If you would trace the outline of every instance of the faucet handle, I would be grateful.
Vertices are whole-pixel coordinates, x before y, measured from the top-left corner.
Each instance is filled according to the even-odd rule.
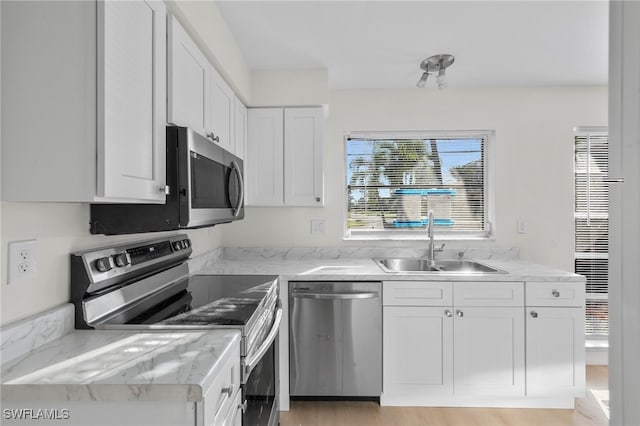
[[[442,243],[439,247],[435,248],[434,247],[434,251],[438,252],[442,252],[443,251],[446,244],[447,243]]]

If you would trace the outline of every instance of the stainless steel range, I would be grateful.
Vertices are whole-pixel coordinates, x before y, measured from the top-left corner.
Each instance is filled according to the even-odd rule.
[[[277,425],[279,420],[278,409],[278,330],[282,315],[276,276],[250,275],[190,275],[186,261],[192,252],[191,243],[186,235],[171,236],[71,253],[71,297],[75,306],[76,328],[89,329],[201,329],[234,328],[241,331],[243,425]]]

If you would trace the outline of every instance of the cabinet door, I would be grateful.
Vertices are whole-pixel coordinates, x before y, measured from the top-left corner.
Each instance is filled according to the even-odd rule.
[[[283,141],[283,108],[251,108],[248,112],[248,130],[247,153],[245,162],[247,189],[245,200],[246,205],[261,206],[283,206]]]
[[[452,391],[453,360],[453,318],[449,316],[452,309],[445,307],[383,307],[383,394],[399,394],[433,396],[450,396]]]
[[[166,60],[166,11],[162,1],[121,2],[106,1],[98,3],[98,171],[98,197],[133,199],[162,202],[165,198],[165,158]]]
[[[524,396],[525,377],[524,368],[524,321],[523,308],[498,308],[456,307],[454,326],[454,394],[472,396]]]
[[[536,307],[527,309],[526,316],[526,355],[527,395],[548,397],[555,396],[584,396],[585,388],[585,359],[584,308],[562,308]]]
[[[220,145],[228,151],[234,153],[235,149],[234,133],[235,129],[234,117],[235,111],[235,94],[212,66],[209,71],[210,78],[208,123],[207,127],[209,131],[206,135],[216,143]]]
[[[248,114],[246,106],[236,97],[235,100],[235,113],[234,117],[235,127],[235,155],[243,160],[245,157],[247,138],[247,114]]]
[[[168,45],[168,76],[167,121],[172,124],[189,127],[204,136],[207,132],[209,104],[208,96],[210,81],[209,72],[211,66],[202,52],[173,15],[169,18]]]
[[[286,108],[284,120],[284,166],[284,201],[285,205],[298,206],[323,206],[323,171],[322,150],[324,134],[323,128],[324,114],[322,107],[314,107],[310,108]]]

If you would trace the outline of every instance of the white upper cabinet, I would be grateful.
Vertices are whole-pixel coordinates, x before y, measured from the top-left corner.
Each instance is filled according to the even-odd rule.
[[[166,61],[166,10],[161,1],[101,2],[4,2],[2,6],[3,36],[12,43],[3,43],[2,60],[3,163],[2,167],[3,199],[11,201],[98,202],[164,202],[165,173]]]
[[[98,194],[108,198],[120,198],[164,201],[165,171],[165,140],[166,56],[166,12],[163,2],[128,2],[110,1],[99,3],[98,12],[98,162]]]
[[[210,106],[207,94],[209,92],[210,82],[209,74],[210,64],[202,52],[173,15],[168,18],[169,25],[168,32],[168,88],[167,121],[172,124],[188,127],[203,135],[207,132]]]
[[[234,118],[235,126],[235,130],[234,134],[235,138],[235,155],[242,159],[245,158],[247,139],[248,139],[248,129],[247,125],[248,121],[248,111],[246,106],[235,96],[235,113]]]
[[[206,136],[220,145],[228,151],[235,154],[235,138],[234,140],[235,126],[234,118],[235,112],[235,95],[233,91],[213,67],[210,67],[210,83],[208,95],[209,100],[208,129]]]
[[[247,205],[262,206],[323,206],[323,171],[322,150],[324,135],[324,113],[322,107],[302,107],[298,108],[249,108],[246,175],[250,183],[246,201]]]
[[[172,124],[189,127],[230,152],[237,155],[235,137],[235,113],[236,109],[235,94],[231,88],[210,63],[202,51],[174,16],[169,16],[168,71],[168,92],[167,121]]]
[[[286,108],[284,114],[284,181],[285,185],[284,194],[284,204],[292,206],[318,206],[323,204],[323,168],[322,154],[324,134],[324,113],[322,107],[312,108]]]
[[[245,205],[276,206],[283,206],[283,192],[284,188],[283,161],[284,138],[283,131],[283,108],[249,108],[248,113],[248,136],[245,166],[245,179],[247,183],[247,188],[245,200]]]

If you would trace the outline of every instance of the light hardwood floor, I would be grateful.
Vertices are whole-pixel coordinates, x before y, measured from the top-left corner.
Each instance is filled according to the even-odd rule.
[[[578,399],[574,410],[552,409],[512,409],[456,408],[394,407],[381,407],[375,402],[323,401],[292,401],[290,412],[281,412],[280,426],[318,426],[322,425],[341,426],[361,425],[366,426],[515,426],[595,425],[603,426],[608,424],[608,418],[594,394],[599,395],[601,400],[608,397],[604,396],[608,388],[608,370],[606,366],[587,366],[587,392],[585,397]]]

